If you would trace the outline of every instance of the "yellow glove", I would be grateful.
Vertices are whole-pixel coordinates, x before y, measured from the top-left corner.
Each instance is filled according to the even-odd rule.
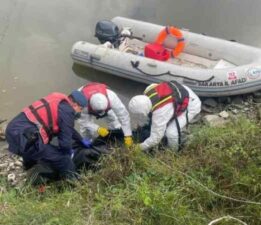
[[[103,127],[99,127],[97,131],[98,134],[102,137],[106,137],[109,133],[108,129]]]
[[[128,148],[132,146],[133,145],[133,141],[132,136],[125,136],[124,139],[125,146]]]

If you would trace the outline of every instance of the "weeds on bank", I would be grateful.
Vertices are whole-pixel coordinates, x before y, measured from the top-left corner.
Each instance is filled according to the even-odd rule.
[[[39,194],[36,189],[31,187],[21,190],[15,190],[8,187],[8,192],[0,193],[0,223],[7,224],[88,224],[92,225],[129,224],[140,224],[144,225],[162,224],[166,225],[171,224],[185,225],[192,224],[207,224],[215,218],[230,215],[244,221],[248,224],[256,224],[261,223],[261,186],[260,182],[261,172],[260,168],[261,160],[260,148],[261,144],[260,134],[261,126],[255,121],[242,118],[233,121],[224,127],[216,128],[198,126],[193,128],[193,136],[183,151],[178,154],[168,150],[151,155],[144,154],[136,150],[129,152],[117,148],[112,155],[106,157],[100,162],[102,168],[94,173],[89,171],[84,175],[82,180],[73,188],[65,187],[60,189],[54,184],[48,187],[45,193]],[[239,224],[222,221],[218,224]]]

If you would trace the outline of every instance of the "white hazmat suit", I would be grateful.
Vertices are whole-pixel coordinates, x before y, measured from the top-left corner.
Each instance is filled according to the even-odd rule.
[[[110,109],[107,114],[104,118],[107,123],[109,130],[118,129],[122,129],[125,136],[132,136],[131,126],[130,121],[130,117],[128,111],[119,98],[116,93],[109,89],[106,89],[107,93],[107,97],[102,94],[98,93],[94,94],[91,98],[89,102],[93,109],[99,110],[106,109],[109,100]],[[88,108],[84,108],[84,109],[78,122],[80,126],[80,131],[81,135],[85,137],[94,139],[99,136],[98,131],[100,127],[96,122],[96,119],[94,115],[89,114]],[[80,90],[84,87],[82,87],[78,90]]]
[[[169,103],[152,112],[150,137],[147,138],[144,142],[140,144],[140,148],[143,150],[149,149],[160,143],[161,139],[165,136],[167,137],[169,147],[178,147],[178,142],[179,136],[177,126],[175,120],[169,121],[173,118],[174,112],[174,107],[173,103]],[[134,114],[147,115],[151,112],[152,108],[152,103],[150,99],[145,95],[139,95],[132,98],[129,103],[129,108],[130,112]],[[189,101],[187,109],[188,113],[188,121],[190,122],[196,115],[200,113],[201,109],[201,102],[199,98],[191,89],[184,85],[183,85],[187,90],[189,94]],[[178,120],[181,130],[186,126],[187,122],[186,116],[186,112],[184,112],[178,116]],[[146,90],[152,88],[150,87],[155,86],[158,84],[153,84],[148,86]]]

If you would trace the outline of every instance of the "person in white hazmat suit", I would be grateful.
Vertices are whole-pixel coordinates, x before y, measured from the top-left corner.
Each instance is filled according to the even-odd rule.
[[[130,101],[128,107],[130,112],[144,118],[150,118],[150,135],[143,143],[137,144],[141,149],[145,151],[150,149],[160,143],[163,137],[166,135],[168,146],[178,151],[181,143],[181,131],[201,110],[201,102],[198,96],[189,88],[174,81],[175,82],[164,82],[157,84],[152,84],[146,88],[143,95],[134,96]]]
[[[131,126],[129,113],[124,105],[119,98],[116,93],[109,89],[105,84],[97,83],[89,83],[79,89],[84,95],[88,101],[88,106],[83,111],[79,120],[80,130],[81,135],[85,137],[94,139],[98,137],[98,136],[105,137],[109,134],[109,130],[122,129],[124,136],[124,142],[126,147],[130,147],[133,143]],[[108,128],[102,127],[95,123],[95,119],[99,119],[104,118],[108,124]]]

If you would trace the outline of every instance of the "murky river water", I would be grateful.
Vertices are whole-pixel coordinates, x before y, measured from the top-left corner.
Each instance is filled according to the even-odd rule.
[[[194,32],[202,33],[227,39],[234,39],[243,43],[261,47],[261,29],[260,22],[261,0],[255,0],[177,0],[104,0],[100,1],[94,0],[46,0],[42,1],[32,0],[0,0],[0,118],[11,118],[25,106],[37,99],[53,91],[68,93],[73,89],[85,84],[87,80],[105,82],[113,89],[118,92],[120,96],[126,104],[131,96],[142,92],[145,85],[118,78],[108,74],[102,73],[82,67],[74,66],[70,57],[71,44],[79,40],[85,40],[93,42],[97,42],[93,36],[95,24],[98,20],[111,18],[119,15],[161,24],[175,25],[179,27],[187,28]]]

